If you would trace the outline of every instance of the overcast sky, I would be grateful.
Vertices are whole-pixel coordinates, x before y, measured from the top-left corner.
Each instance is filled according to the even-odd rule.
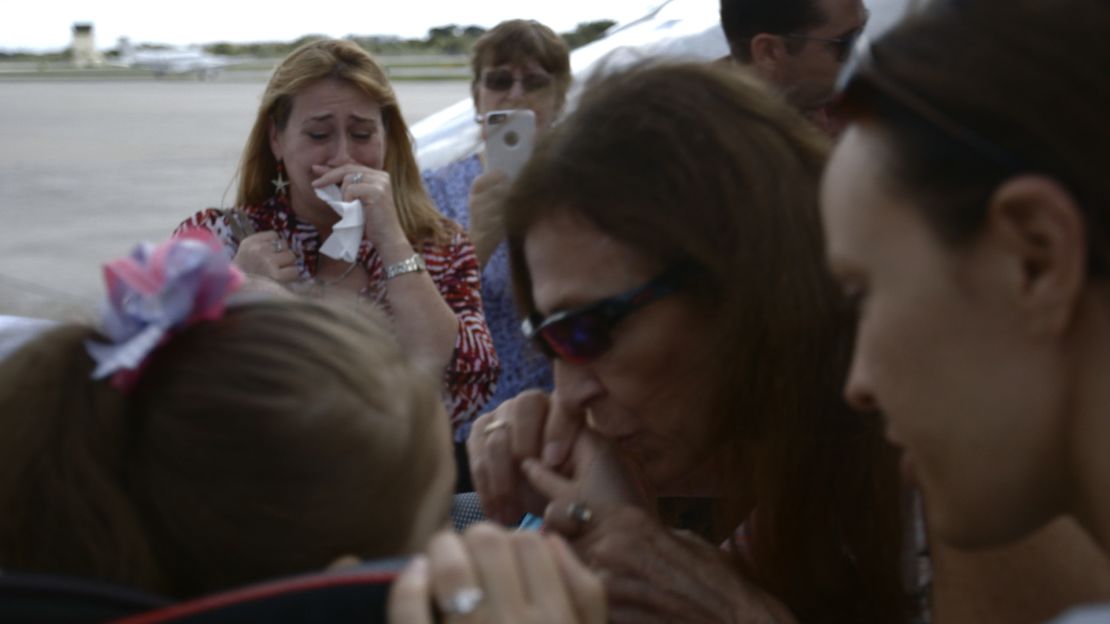
[[[316,0],[309,2],[264,2],[253,0],[11,0],[0,11],[0,50],[56,51],[69,46],[73,22],[93,22],[96,45],[101,49],[114,47],[118,38],[126,35],[134,42],[152,42],[180,45],[217,42],[288,41],[309,33],[332,36],[388,34],[414,38],[423,37],[431,27],[449,24],[492,26],[504,19],[521,17],[540,20],[559,32],[571,30],[580,22],[610,19],[621,22],[641,16],[664,0],[519,0],[515,3],[498,0]]]

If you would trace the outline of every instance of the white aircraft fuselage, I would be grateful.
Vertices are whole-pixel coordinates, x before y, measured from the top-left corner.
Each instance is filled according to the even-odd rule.
[[[222,69],[239,61],[224,56],[212,55],[196,49],[134,50],[127,39],[121,39],[119,45],[120,56],[117,64],[131,68],[149,70],[157,77],[179,74],[196,74],[198,78],[212,78]]]

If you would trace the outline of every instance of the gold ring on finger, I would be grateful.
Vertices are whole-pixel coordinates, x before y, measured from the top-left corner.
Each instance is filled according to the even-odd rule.
[[[507,420],[495,420],[485,426],[482,430],[483,436],[488,436],[492,433],[503,428],[507,428],[509,424]]]

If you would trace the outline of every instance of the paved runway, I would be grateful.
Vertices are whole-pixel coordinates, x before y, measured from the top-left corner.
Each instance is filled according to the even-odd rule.
[[[136,241],[164,239],[181,220],[203,207],[228,205],[234,197],[232,177],[264,85],[264,75],[257,81],[0,81],[0,255],[0,314],[34,315],[61,319],[86,318],[101,294],[100,264],[127,251]],[[467,82],[398,82],[395,86],[409,124],[469,95]]]

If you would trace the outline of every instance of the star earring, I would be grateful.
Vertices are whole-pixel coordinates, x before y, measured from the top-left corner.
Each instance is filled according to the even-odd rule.
[[[275,189],[275,195],[279,197],[284,197],[288,193],[287,188],[289,185],[289,181],[284,177],[285,169],[283,163],[280,159],[277,163],[277,177],[271,181]]]

